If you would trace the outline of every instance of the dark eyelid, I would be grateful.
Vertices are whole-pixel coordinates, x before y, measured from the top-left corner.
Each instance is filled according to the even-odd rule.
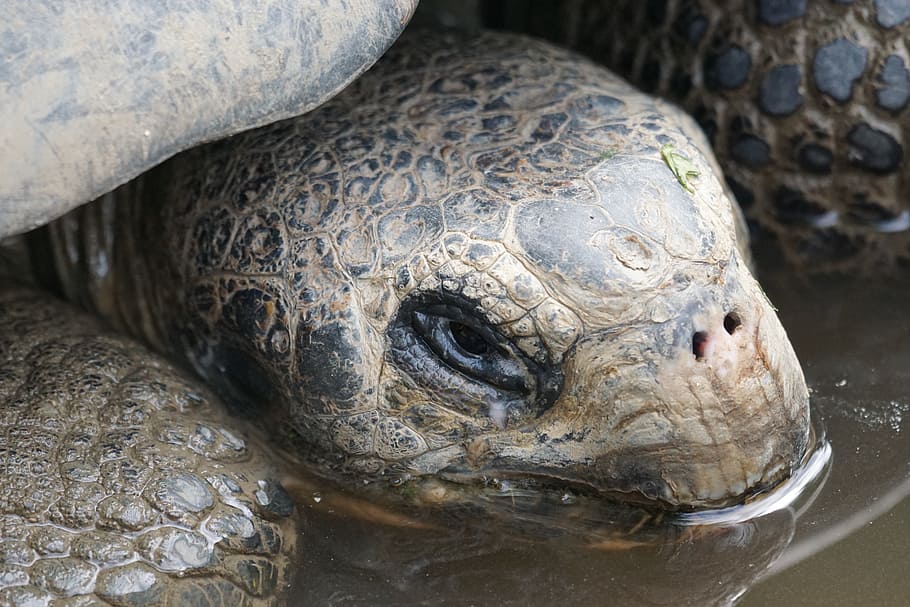
[[[478,318],[473,314],[467,312],[459,306],[446,304],[438,304],[423,307],[418,311],[421,313],[442,317],[454,322],[462,324],[477,332],[487,343],[496,348],[501,350],[501,344],[506,338],[501,335],[487,322]]]
[[[476,413],[478,405],[487,405],[489,412],[496,406],[506,408],[511,420],[525,419],[530,415],[540,415],[555,402],[562,390],[563,378],[560,366],[553,366],[545,359],[538,361],[522,349],[512,336],[502,333],[499,327],[487,318],[479,303],[461,295],[441,290],[410,294],[402,301],[395,318],[389,326],[390,356],[395,365],[424,389],[434,394],[446,404],[470,414]],[[470,334],[467,342],[458,338],[457,333],[465,330]],[[472,348],[466,344],[482,342],[482,346]]]
[[[497,387],[514,392],[529,392],[527,381],[528,371],[524,364],[519,360],[501,344],[502,338],[495,341],[484,336],[494,348],[487,354],[477,355],[466,352],[454,341],[449,324],[453,320],[447,315],[415,310],[412,317],[414,328],[434,353],[444,362],[455,370],[471,378],[487,382]],[[463,316],[456,321],[467,323]],[[479,325],[476,319],[470,326]]]

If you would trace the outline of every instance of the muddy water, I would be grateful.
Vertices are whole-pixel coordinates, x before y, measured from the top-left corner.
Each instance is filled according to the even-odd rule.
[[[353,505],[324,490],[309,488],[299,496],[310,521],[303,533],[306,550],[292,605],[478,605],[667,605],[680,606],[737,605],[902,606],[910,604],[910,461],[910,323],[907,319],[909,287],[886,281],[867,282],[860,279],[804,280],[766,270],[761,279],[776,305],[803,362],[811,389],[817,427],[831,448],[830,462],[796,502],[764,516],[740,522],[702,527],[682,526],[638,512],[588,503],[580,496],[554,496],[544,499],[504,487],[473,501],[475,507],[439,515],[406,510],[392,516],[363,500]]]
[[[766,576],[738,603],[743,607],[790,605],[848,606],[857,605],[902,606],[910,604],[910,476],[910,283],[897,281],[835,280],[804,282],[766,271],[762,281],[776,305],[800,356],[813,392],[813,408],[826,428],[834,453],[830,474],[816,502],[798,521],[795,538]]]

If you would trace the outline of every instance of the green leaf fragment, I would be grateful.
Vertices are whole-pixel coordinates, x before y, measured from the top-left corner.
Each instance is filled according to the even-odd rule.
[[[690,159],[678,152],[674,150],[672,144],[663,144],[660,149],[661,157],[670,169],[684,189],[690,192],[695,192],[694,186],[688,181],[699,176],[700,172]]]
[[[616,152],[612,150],[605,150],[600,153],[600,159],[603,160],[609,160],[613,158],[616,154]]]

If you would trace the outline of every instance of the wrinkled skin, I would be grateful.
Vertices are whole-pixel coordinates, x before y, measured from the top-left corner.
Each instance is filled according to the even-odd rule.
[[[256,606],[271,604],[287,585],[297,540],[293,504],[275,477],[275,472],[262,453],[225,414],[224,406],[195,380],[131,340],[43,293],[5,283],[0,290],[0,488],[0,605],[157,605],[170,607],[231,605]]]
[[[773,309],[749,271],[737,240],[737,217],[695,123],[674,107],[641,95],[603,69],[544,43],[495,34],[462,41],[436,35],[408,37],[373,70],[316,113],[184,154],[150,175],[51,227],[62,290],[192,366],[235,405],[266,407],[289,422],[313,463],[326,475],[359,480],[434,475],[468,481],[495,475],[576,486],[618,498],[670,509],[726,505],[778,483],[801,461],[809,436],[807,390],[796,358]],[[698,167],[691,194],[680,185],[659,152],[667,143]]]

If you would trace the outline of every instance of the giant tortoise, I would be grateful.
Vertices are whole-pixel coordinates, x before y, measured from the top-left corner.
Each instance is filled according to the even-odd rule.
[[[4,455],[10,476],[4,480],[2,601],[103,600],[115,604],[257,604],[281,592],[294,541],[287,530],[294,507],[257,449],[219,405],[271,428],[316,472],[344,484],[397,485],[428,476],[455,483],[480,484],[493,475],[534,488],[564,488],[662,511],[728,506],[772,489],[802,463],[810,444],[808,392],[798,363],[775,312],[750,272],[745,226],[698,126],[675,106],[640,93],[607,70],[558,47],[516,35],[408,33],[378,65],[316,111],[188,151],[36,232],[9,241],[10,282],[26,274],[103,317],[105,327],[27,287],[9,286],[0,300]],[[118,183],[182,147],[236,130],[233,111],[199,122],[193,136],[126,151],[102,177],[65,167],[76,154],[61,156],[62,174],[80,183],[68,205]],[[21,217],[8,234],[50,217],[27,203],[35,181],[21,168],[5,173],[4,217]],[[130,334],[206,381],[207,387],[108,327]],[[62,122],[99,113],[68,106],[53,116]],[[371,59],[366,60],[319,90],[327,97]],[[241,123],[247,127],[283,116],[265,112]],[[304,111],[319,101],[294,99],[290,113]],[[193,82],[211,84],[203,69]]]

